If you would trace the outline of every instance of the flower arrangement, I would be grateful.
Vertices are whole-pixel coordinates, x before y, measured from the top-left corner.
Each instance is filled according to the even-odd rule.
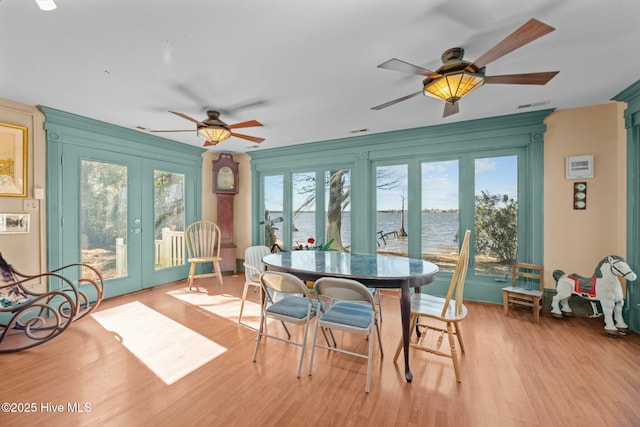
[[[325,243],[316,244],[316,240],[312,237],[308,237],[306,244],[304,244],[297,242],[294,246],[294,250],[308,250],[325,251],[329,250],[334,240],[332,239]]]

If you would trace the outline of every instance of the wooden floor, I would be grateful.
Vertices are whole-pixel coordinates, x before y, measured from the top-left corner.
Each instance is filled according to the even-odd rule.
[[[537,325],[524,312],[505,317],[500,306],[468,303],[469,315],[462,325],[467,352],[461,358],[462,383],[457,385],[450,361],[425,353],[410,353],[414,380],[410,385],[404,380],[402,358],[396,366],[391,359],[400,334],[399,303],[396,293],[383,293],[382,337],[385,356],[382,361],[376,344],[370,395],[364,392],[366,360],[318,350],[312,376],[308,376],[306,361],[302,378],[295,378],[300,349],[272,339],[262,343],[257,362],[252,362],[256,331],[166,294],[185,287],[184,281],[104,301],[98,311],[137,301],[225,347],[228,351],[168,386],[93,318],[82,319],[57,339],[34,349],[18,353],[0,355],[0,402],[14,402],[13,409],[37,408],[33,413],[0,413],[0,425],[41,426],[317,426],[584,426],[640,426],[640,336],[634,333],[622,338],[607,338],[603,333],[603,319],[574,318],[558,321],[545,313]],[[210,294],[242,295],[243,277],[226,276],[223,289],[215,283],[206,286]],[[365,341],[337,335],[340,342],[358,349],[366,349]],[[169,342],[165,344],[185,352],[191,351],[189,342]],[[86,412],[70,411],[69,404],[82,408]],[[202,288],[208,278],[197,282]],[[270,330],[282,329],[277,323]],[[258,293],[250,292],[256,302]]]

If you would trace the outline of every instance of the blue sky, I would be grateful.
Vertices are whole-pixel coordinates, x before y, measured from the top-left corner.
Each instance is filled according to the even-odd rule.
[[[423,185],[421,205],[423,209],[458,209],[459,167],[457,160],[423,163],[421,173]],[[475,194],[480,194],[481,190],[485,190],[492,194],[506,194],[517,199],[517,156],[512,156],[481,158],[475,160]],[[407,183],[406,179],[407,171],[407,165],[381,167],[383,176],[382,180],[392,181],[398,178],[398,183],[391,189],[377,189],[377,210],[400,209],[402,205],[402,200],[404,196],[406,209]],[[283,180],[282,176],[265,177],[265,208],[274,211],[282,211]],[[303,199],[300,195],[294,195],[294,207],[299,206]],[[312,205],[304,210],[314,210]]]

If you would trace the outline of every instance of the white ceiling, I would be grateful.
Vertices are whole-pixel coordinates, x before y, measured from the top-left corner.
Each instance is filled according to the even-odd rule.
[[[50,13],[38,10],[35,0],[0,0],[0,97],[32,105],[42,105],[134,129],[139,126],[149,129],[194,129],[193,132],[159,134],[174,140],[201,147],[203,141],[195,133],[195,124],[167,112],[172,109],[203,121],[207,109],[219,109],[226,124],[256,119],[265,127],[240,129],[240,133],[266,138],[259,149],[354,136],[351,131],[363,129],[376,133],[549,108],[564,109],[605,103],[640,78],[640,0],[393,0],[56,0],[58,8]],[[466,60],[473,61],[533,16],[557,30],[487,65],[487,75],[559,70],[559,74],[545,86],[485,85],[462,100],[459,114],[442,119],[444,102],[421,95],[377,112],[372,107],[421,90],[422,77],[378,68],[378,64],[394,57],[434,71],[440,66],[440,54],[450,47],[463,46]],[[233,137],[209,150],[239,152],[255,149],[256,144]],[[529,108],[517,108],[526,104],[535,104]]]

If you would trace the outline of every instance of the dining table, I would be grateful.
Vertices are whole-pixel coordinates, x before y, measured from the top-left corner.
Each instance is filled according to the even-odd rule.
[[[315,281],[322,277],[336,277],[356,280],[368,287],[386,289],[401,289],[400,306],[406,382],[410,383],[413,378],[409,362],[409,344],[411,332],[410,318],[411,310],[411,288],[420,293],[421,286],[431,283],[439,269],[436,264],[420,259],[391,255],[369,254],[333,251],[300,250],[274,253],[268,255],[263,258],[266,270],[285,272],[292,274],[306,281]]]

